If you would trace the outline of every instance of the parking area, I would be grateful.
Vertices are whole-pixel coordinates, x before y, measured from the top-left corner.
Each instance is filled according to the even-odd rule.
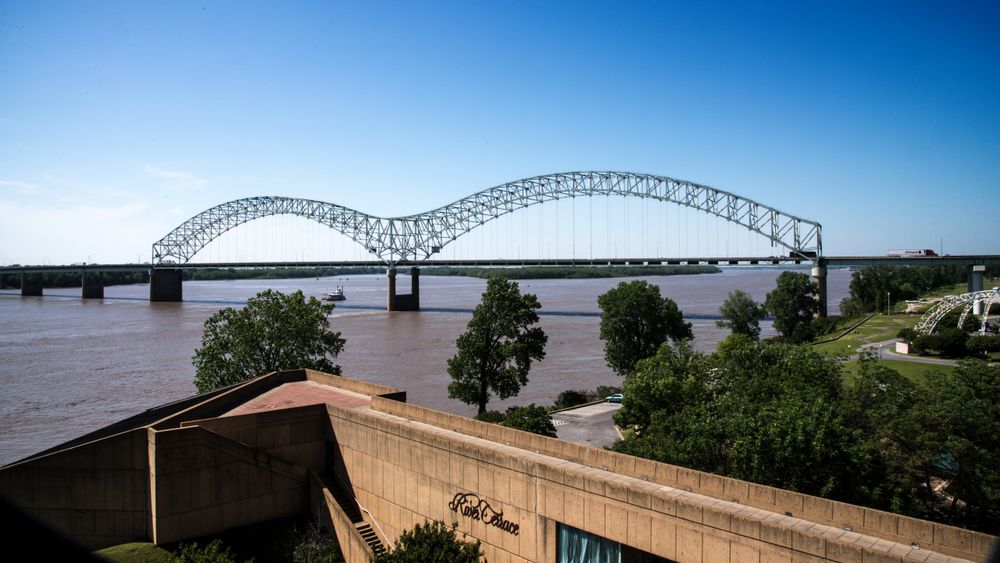
[[[614,426],[613,417],[615,412],[621,408],[621,404],[605,402],[586,406],[557,413],[551,415],[559,438],[595,447],[606,447],[619,439],[619,435]]]

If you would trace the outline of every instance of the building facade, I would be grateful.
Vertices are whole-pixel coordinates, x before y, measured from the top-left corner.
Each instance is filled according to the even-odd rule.
[[[587,561],[657,562],[944,561],[984,560],[996,538],[971,531],[664,464],[498,426],[405,403],[405,392],[356,380],[305,370],[268,374],[233,387],[163,406],[0,469],[0,493],[19,507],[92,549],[143,539],[166,544],[311,511],[332,526],[348,561],[368,561],[374,552],[392,545],[401,532],[429,519],[455,523],[462,534],[481,540],[487,561],[501,563]]]

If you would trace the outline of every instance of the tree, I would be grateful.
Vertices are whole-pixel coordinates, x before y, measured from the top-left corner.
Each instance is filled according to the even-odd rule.
[[[529,405],[521,407],[511,407],[507,412],[505,420],[501,424],[504,426],[550,437],[557,437],[556,430],[551,417],[547,410],[543,407],[537,406],[533,403]]]
[[[201,348],[195,351],[193,361],[196,371],[194,383],[200,394],[277,370],[306,368],[339,374],[340,367],[331,363],[330,358],[335,357],[343,350],[345,341],[338,332],[331,331],[328,317],[333,309],[333,304],[325,304],[313,297],[306,299],[300,290],[288,295],[272,290],[265,290],[248,300],[243,309],[225,308],[212,315],[205,323]]]
[[[766,311],[764,307],[753,300],[748,293],[738,289],[730,293],[719,309],[720,313],[726,320],[715,321],[720,328],[729,328],[733,334],[743,334],[748,336],[753,340],[758,340],[760,332],[759,321],[764,318]]]
[[[548,339],[541,327],[531,326],[538,322],[536,310],[541,307],[535,295],[520,293],[517,282],[496,278],[490,278],[480,304],[474,310],[466,332],[457,339],[458,353],[447,361],[448,372],[453,381],[448,386],[449,398],[456,398],[466,403],[478,406],[478,414],[484,413],[492,393],[503,400],[515,395],[526,382],[532,360],[541,360],[545,357],[544,347]]]
[[[944,492],[950,497],[946,512],[948,516],[960,523],[982,529],[997,529],[997,515],[1000,508],[1000,367],[981,360],[964,360],[955,371],[928,371],[927,376],[927,401],[917,414],[923,418],[921,426],[932,431],[936,448],[927,452],[930,456],[925,465],[937,476],[947,483]]]
[[[613,446],[618,451],[755,482],[823,496],[852,497],[856,481],[845,477],[856,475],[865,458],[856,460],[847,440],[852,436],[835,410],[842,376],[838,364],[805,347],[754,342],[744,335],[733,336],[718,353],[708,357],[693,351],[663,346],[656,356],[640,363],[626,381],[624,410],[636,403],[633,416],[648,416],[649,424],[640,432]]]
[[[620,427],[631,426],[642,432],[649,426],[654,413],[674,415],[685,407],[705,400],[711,387],[709,380],[712,376],[713,359],[695,351],[682,340],[674,346],[663,344],[655,355],[639,361],[624,383],[622,408],[615,414],[615,421]]]
[[[819,305],[816,299],[819,290],[806,274],[785,271],[777,279],[776,288],[767,294],[765,302],[765,308],[774,318],[774,326],[787,340],[798,343],[808,341],[812,336],[812,330],[811,325],[813,318],[819,311]]]
[[[601,311],[600,338],[605,341],[605,357],[609,366],[620,375],[627,375],[639,360],[652,356],[667,339],[678,340],[692,338],[691,324],[683,320],[683,315],[674,301],[661,296],[659,287],[640,280],[622,283],[597,298]]]
[[[480,548],[480,541],[466,542],[458,538],[456,531],[457,525],[453,523],[450,527],[439,521],[434,521],[416,525],[413,529],[402,532],[393,549],[376,555],[372,563],[477,563],[483,554]]]

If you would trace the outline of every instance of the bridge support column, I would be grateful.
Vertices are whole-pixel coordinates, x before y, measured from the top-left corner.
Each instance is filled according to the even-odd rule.
[[[828,302],[827,293],[827,268],[825,264],[817,263],[811,270],[812,281],[816,284],[818,290],[817,297],[819,304],[819,308],[818,317],[827,317],[827,311]]]
[[[182,301],[182,269],[150,269],[150,302],[178,302]]]
[[[104,287],[105,277],[103,273],[99,272],[95,272],[88,276],[87,272],[82,272],[81,277],[82,299],[104,299]]]
[[[388,288],[387,295],[387,311],[395,311],[397,303],[396,288],[396,280],[397,270],[394,268],[389,268],[386,273],[387,273]]]
[[[985,265],[971,265],[969,269],[967,289],[969,293],[983,291],[984,282],[984,278],[986,267]],[[977,315],[982,315],[984,306],[982,300],[978,300],[973,303],[972,312]]]
[[[396,280],[397,270],[390,267],[387,271],[388,288],[387,305],[387,311],[417,311],[420,309],[419,300],[419,268],[411,268],[411,294],[396,294]]]
[[[21,296],[43,296],[42,276],[41,274],[30,275],[21,273]]]

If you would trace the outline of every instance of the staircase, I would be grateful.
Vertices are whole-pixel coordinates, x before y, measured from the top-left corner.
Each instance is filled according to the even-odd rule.
[[[373,554],[377,556],[385,551],[385,548],[375,532],[368,523],[364,523],[355,527],[362,537],[372,550]]]
[[[335,479],[326,479],[324,483],[342,510],[348,517],[354,525],[356,530],[368,545],[376,556],[386,551],[385,547],[375,532],[369,524],[364,521],[360,508],[354,498],[345,491]]]

